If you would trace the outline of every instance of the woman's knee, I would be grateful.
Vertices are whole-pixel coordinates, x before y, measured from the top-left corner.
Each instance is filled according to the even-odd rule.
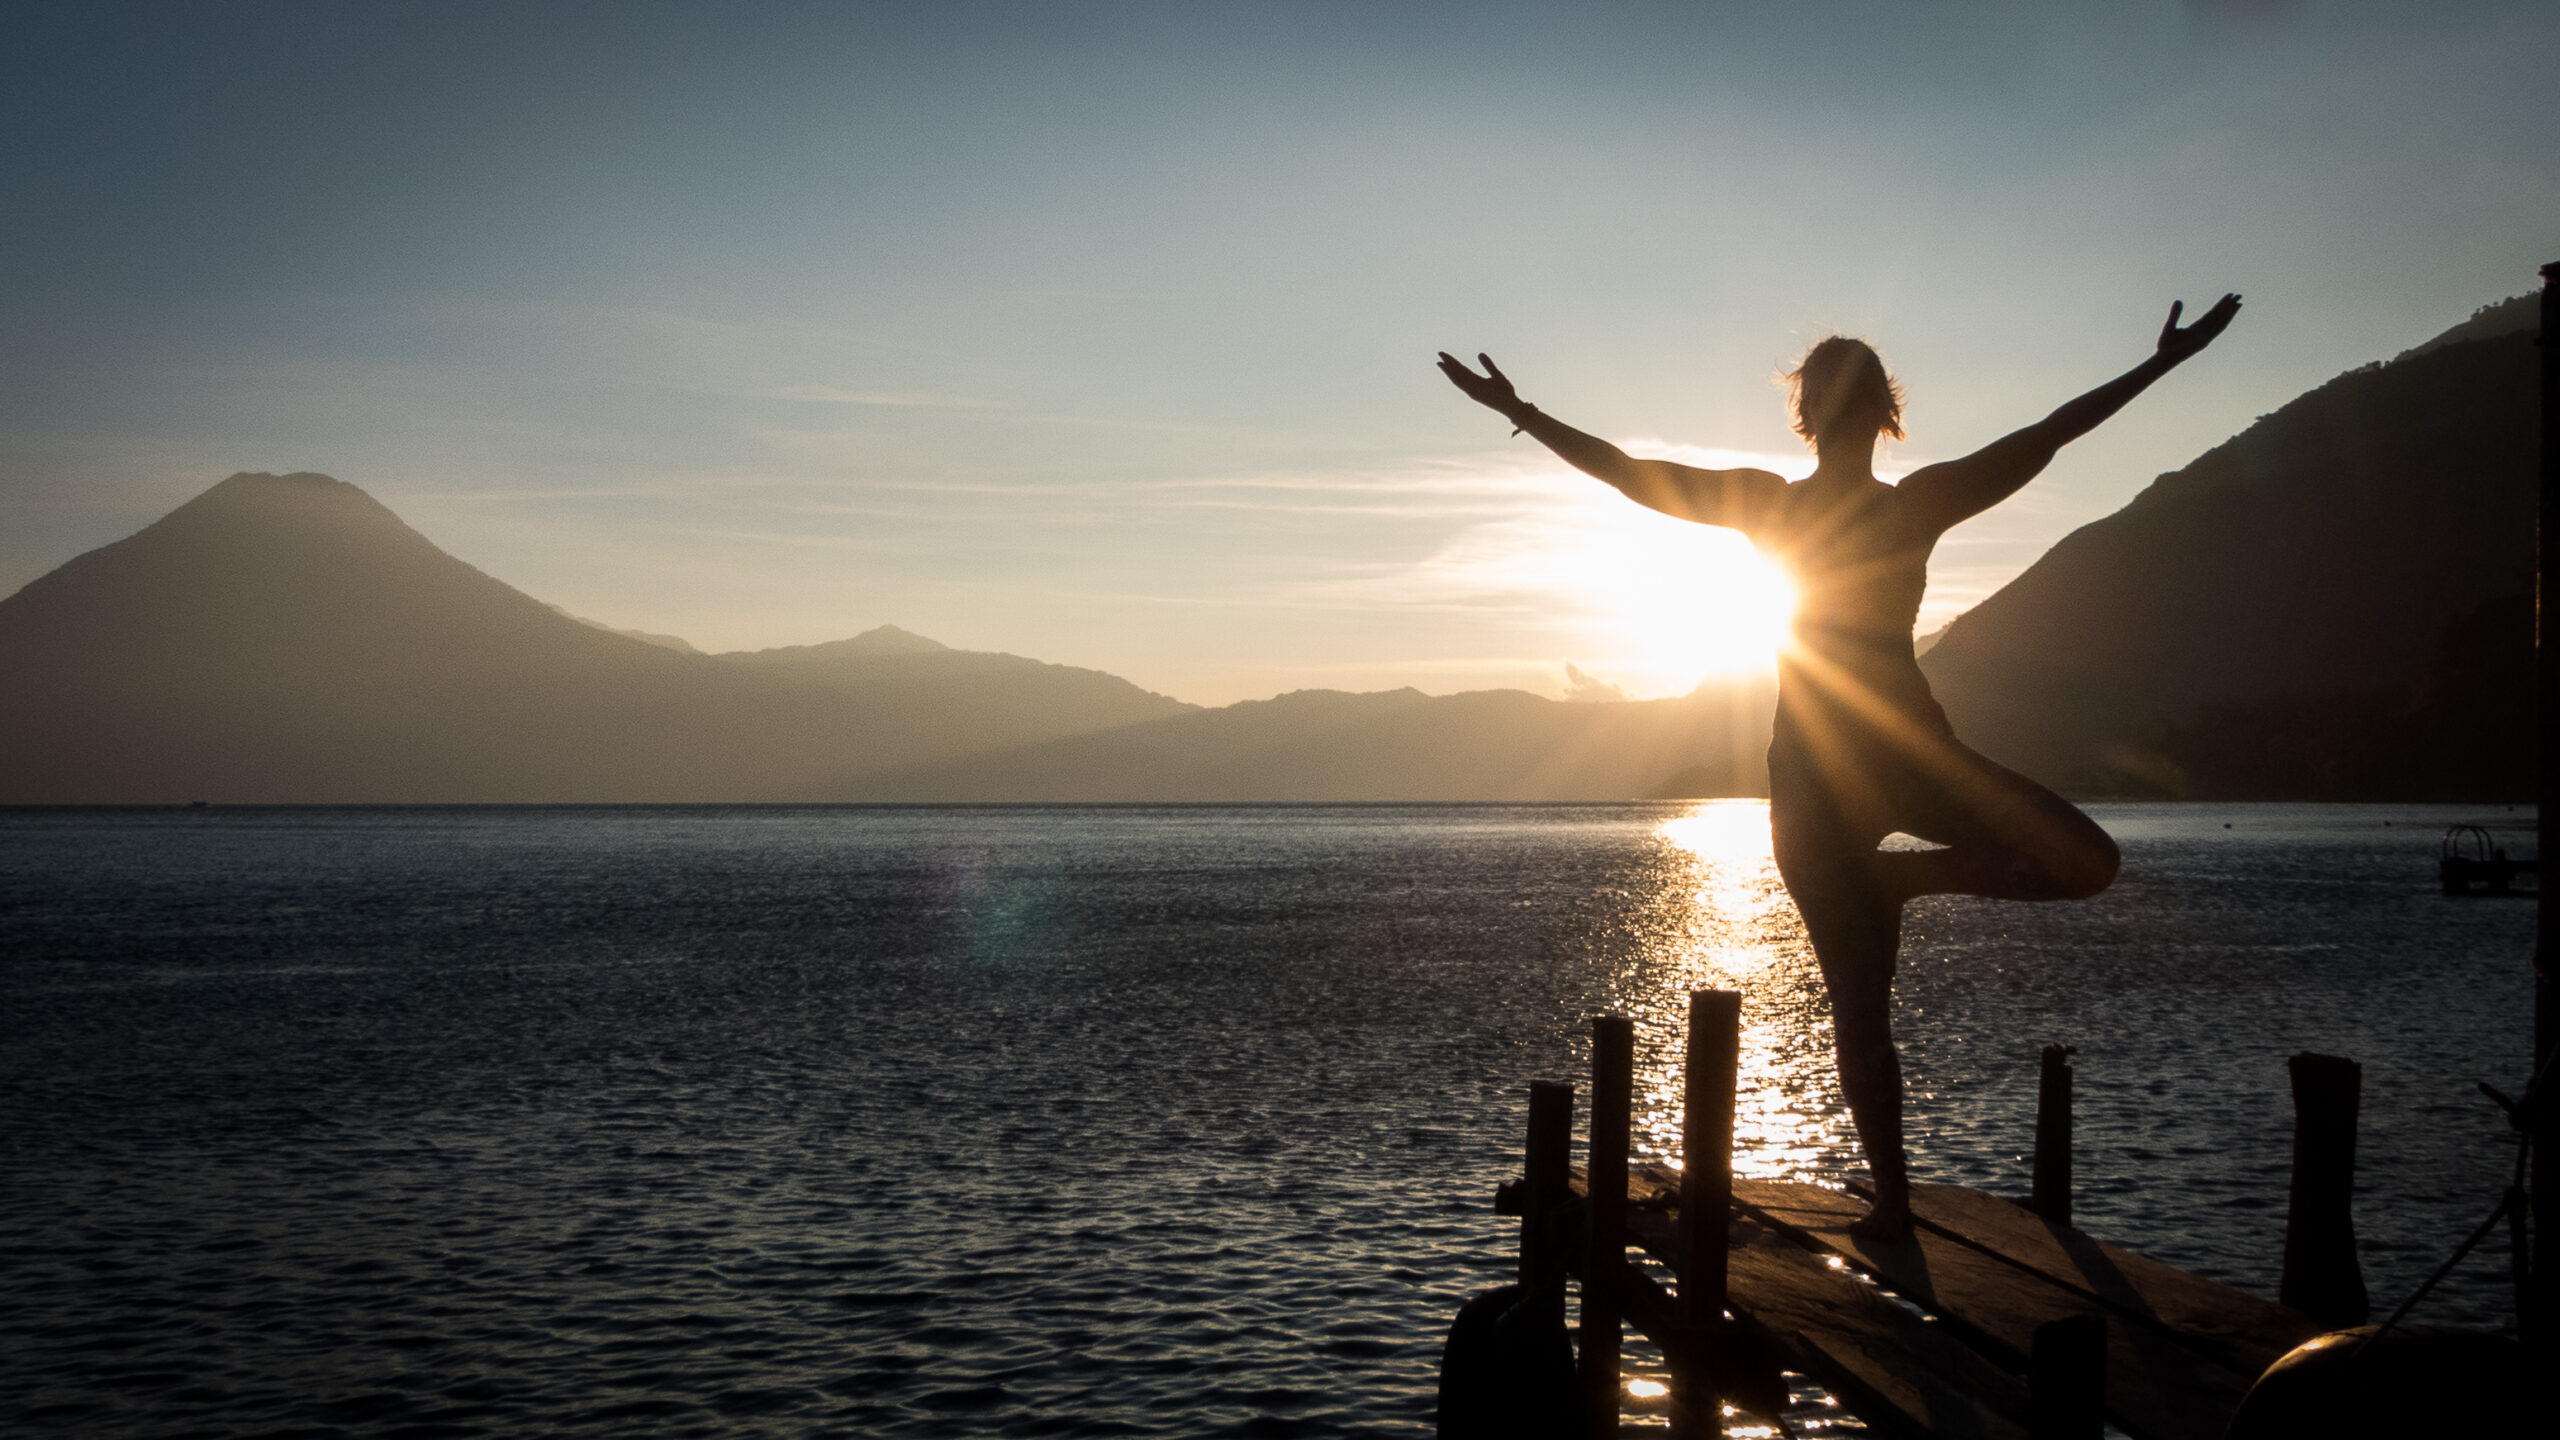
[[[2052,872],[2058,899],[2090,899],[2110,887],[2121,869],[2121,852],[2115,841],[2093,821],[2082,815],[2071,843],[2056,858]]]

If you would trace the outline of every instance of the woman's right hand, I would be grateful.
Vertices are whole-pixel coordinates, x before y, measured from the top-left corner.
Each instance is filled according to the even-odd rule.
[[[1487,373],[1481,376],[1447,352],[1439,352],[1438,366],[1451,382],[1478,403],[1509,417],[1523,407],[1513,385],[1486,354],[1480,353],[1478,358]]]
[[[2184,302],[2173,301],[2157,345],[2157,353],[2172,364],[2181,362],[2199,352],[2227,327],[2242,305],[2240,295],[2227,294],[2192,324],[2182,329],[2178,324]]]

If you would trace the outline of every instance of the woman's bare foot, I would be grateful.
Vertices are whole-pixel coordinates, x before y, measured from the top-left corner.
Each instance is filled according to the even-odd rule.
[[[1891,1203],[1880,1197],[1872,1203],[1868,1213],[1849,1226],[1849,1233],[1855,1238],[1884,1242],[1905,1242],[1912,1237],[1912,1217],[1907,1198]]]

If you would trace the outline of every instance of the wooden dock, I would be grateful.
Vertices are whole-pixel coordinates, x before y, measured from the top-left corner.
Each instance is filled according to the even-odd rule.
[[[1802,1372],[1816,1377],[1874,1429],[1899,1435],[2025,1437],[2031,1434],[2037,1334],[2047,1326],[2075,1320],[2104,1327],[2099,1412],[2133,1440],[2219,1440],[2248,1386],[2272,1361],[2328,1327],[2296,1311],[2104,1243],[1985,1192],[1953,1187],[1917,1186],[1915,1235],[1909,1243],[1879,1243],[1850,1236],[1847,1226],[1866,1209],[1860,1196],[1804,1183],[1739,1180],[1729,1226],[1726,1309]],[[1677,1271],[1678,1172],[1648,1166],[1631,1175],[1629,1230],[1641,1249]]]
[[[2091,1238],[2068,1223],[2068,1051],[2047,1050],[2035,1206],[1956,1186],[1917,1186],[1915,1232],[1907,1242],[1866,1241],[1848,1230],[1866,1208],[1861,1194],[1804,1183],[1735,1179],[1729,1172],[1739,996],[1701,991],[1692,997],[1684,1170],[1628,1164],[1633,1026],[1621,1017],[1596,1017],[1589,1168],[1569,1163],[1573,1089],[1549,1082],[1532,1087],[1525,1175],[1496,1196],[1498,1211],[1522,1217],[1520,1284],[1501,1293],[1508,1325],[1533,1311],[1552,1339],[1495,1341],[1462,1317],[1443,1368],[1442,1434],[1620,1433],[1620,1333],[1628,1325],[1660,1346],[1669,1367],[1674,1435],[1722,1435],[1726,1406],[1766,1426],[1788,1402],[1782,1369],[1816,1378],[1873,1431],[1890,1436],[2097,1440],[2103,1421],[2136,1440],[2219,1440],[2249,1387],[2270,1364],[2312,1336],[2365,1318],[2341,1187],[2334,1198],[2321,1156],[2299,1153],[2288,1238],[2286,1294],[2325,1320]],[[2338,1061],[2303,1056],[2295,1066],[2300,1117],[2315,1136],[2331,1113]],[[1567,1276],[1580,1283],[1579,1361],[1567,1360],[1562,1331]],[[1526,1387],[1562,1387],[1570,1363],[1572,1396],[1541,1410]],[[1677,1284],[1660,1285],[1629,1252],[1640,1251],[1670,1270]],[[1453,1403],[1453,1384],[1505,1398]]]

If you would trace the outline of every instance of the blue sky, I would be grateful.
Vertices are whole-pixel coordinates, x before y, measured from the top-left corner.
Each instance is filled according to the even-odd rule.
[[[1429,366],[1435,349],[1490,350],[1549,412],[1628,444],[1810,467],[1785,427],[1774,369],[1831,328],[1872,337],[1913,393],[1898,469],[1970,450],[2139,360],[2168,301],[2243,291],[2249,307],[2225,341],[1940,550],[1926,624],[1989,592],[2065,533],[2312,384],[2425,339],[2560,259],[2560,21],[2548,5],[1898,3],[1867,5],[12,5],[0,34],[0,592],[133,530],[233,470],[322,470],[367,488],[455,554],[572,611],[721,648],[818,641],[893,622],[953,643],[1099,667],[1204,703],[1314,686],[1563,689],[1567,662],[1636,694],[1670,693],[1752,654],[1747,551],[1723,536],[1633,513],[1455,395]]]

